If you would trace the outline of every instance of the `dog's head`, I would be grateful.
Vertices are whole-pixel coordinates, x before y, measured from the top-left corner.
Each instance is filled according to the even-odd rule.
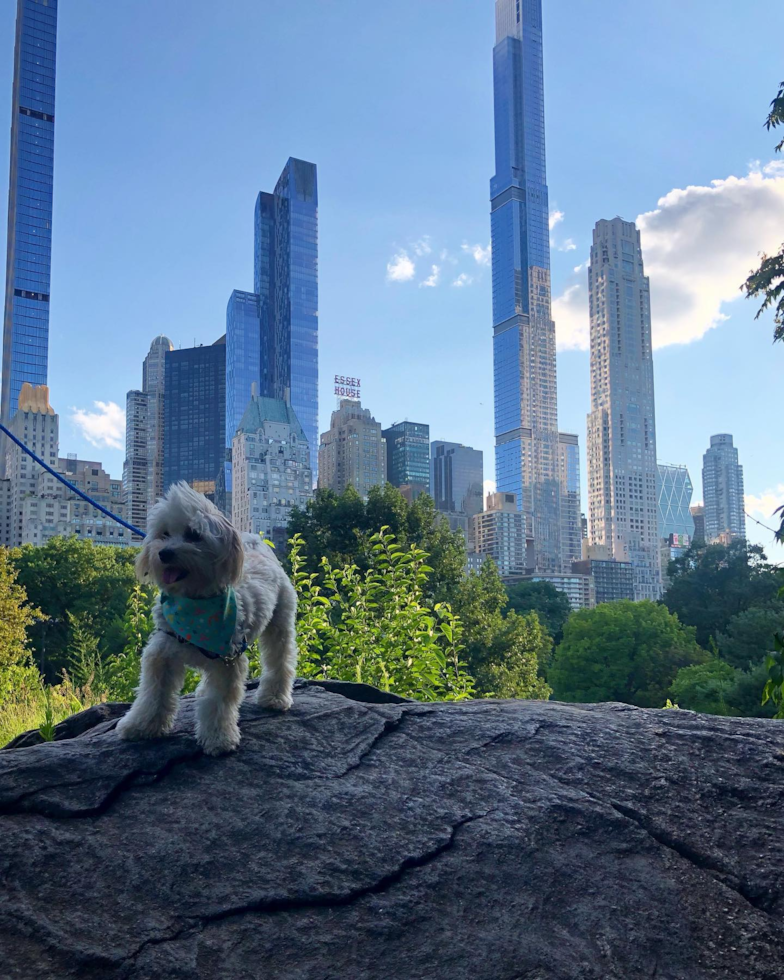
[[[242,574],[244,554],[240,537],[234,528],[205,496],[195,491],[185,481],[170,487],[166,494],[149,512],[147,524],[147,534],[136,562],[136,571],[140,581],[151,580],[162,590],[170,594],[192,598],[214,595],[239,581]]]

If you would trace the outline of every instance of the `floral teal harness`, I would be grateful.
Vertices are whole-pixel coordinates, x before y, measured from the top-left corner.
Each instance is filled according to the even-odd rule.
[[[161,611],[171,630],[160,630],[181,642],[194,647],[210,660],[221,660],[229,666],[248,648],[246,637],[242,636],[238,644],[233,643],[237,620],[237,603],[234,589],[230,586],[226,591],[210,597],[196,599],[174,596],[162,591],[160,599]]]

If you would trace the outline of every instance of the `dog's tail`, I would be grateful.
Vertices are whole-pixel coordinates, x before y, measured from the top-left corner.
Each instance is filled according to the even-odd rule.
[[[260,552],[269,556],[277,558],[275,552],[265,540],[258,534],[252,534],[244,532],[240,535],[242,542],[243,548],[246,553],[251,552]]]

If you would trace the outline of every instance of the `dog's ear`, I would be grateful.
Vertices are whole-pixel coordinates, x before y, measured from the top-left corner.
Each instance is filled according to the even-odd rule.
[[[223,583],[227,585],[235,585],[241,580],[244,563],[244,551],[241,538],[239,534],[228,520],[221,518],[221,525],[220,532],[224,547],[223,554],[218,564],[218,574]]]
[[[143,584],[150,574],[150,560],[147,539],[145,539],[141,549],[135,560],[135,569],[136,577]]]

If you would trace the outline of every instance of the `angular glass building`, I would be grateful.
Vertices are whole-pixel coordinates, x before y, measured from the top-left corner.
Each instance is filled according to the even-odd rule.
[[[483,452],[460,444],[438,440],[431,443],[431,491],[437,510],[446,513],[465,514],[468,519],[483,511]]]
[[[387,461],[387,481],[395,487],[412,486],[419,492],[430,493],[430,430],[427,424],[406,421],[396,423],[381,432],[386,441]]]
[[[7,421],[16,413],[20,390],[25,381],[37,386],[47,383],[52,218],[57,0],[18,0],[14,65],[10,160],[9,198],[0,416]]]
[[[658,503],[659,535],[660,539],[669,539],[671,534],[685,535],[691,540],[695,535],[695,523],[690,509],[693,490],[692,482],[686,466],[658,463]]]
[[[251,397],[251,385],[255,383],[257,396],[290,402],[308,440],[313,474],[317,473],[318,445],[318,215],[317,170],[315,164],[289,158],[272,194],[260,192],[256,204],[254,220],[254,293],[234,291],[228,303],[226,338],[226,420],[225,445],[228,450]],[[230,472],[227,472],[227,488],[230,492]]]
[[[163,491],[174,483],[184,480],[200,492],[214,497],[217,477],[225,457],[225,407],[226,351],[225,338],[211,345],[168,351],[165,358],[165,395],[163,425],[164,460],[163,471]]]
[[[557,572],[562,569],[561,522],[562,492],[560,482],[557,413],[555,325],[551,317],[548,190],[546,182],[541,0],[496,0],[496,42],[494,53],[495,152],[496,173],[491,182],[491,209],[496,465],[497,491],[515,494],[534,540],[536,571]]]

